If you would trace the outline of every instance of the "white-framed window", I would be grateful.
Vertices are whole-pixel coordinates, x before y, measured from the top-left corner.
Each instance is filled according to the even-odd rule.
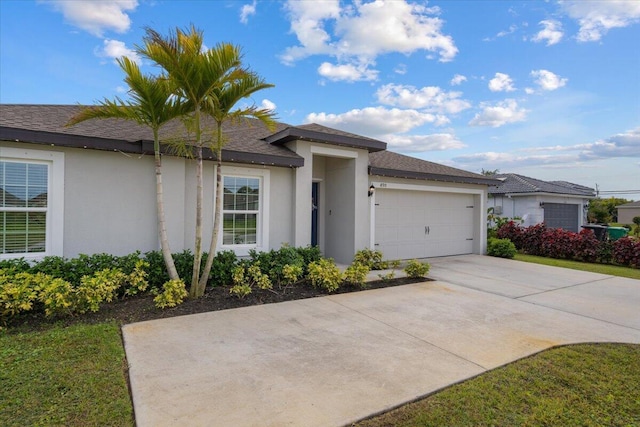
[[[62,255],[64,190],[64,154],[59,152],[50,152],[39,150],[4,148],[0,149],[0,258],[38,258],[48,255]]]
[[[250,249],[262,250],[268,248],[269,179],[269,170],[262,170],[229,166],[223,166],[222,172],[223,188],[221,236],[220,247],[225,250],[232,249],[240,256],[247,255]]]

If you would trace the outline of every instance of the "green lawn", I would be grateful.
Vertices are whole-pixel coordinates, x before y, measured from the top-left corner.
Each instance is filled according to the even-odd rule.
[[[516,254],[515,260],[541,264],[592,272],[636,279],[640,279],[640,269],[636,269],[628,267],[618,266],[605,264],[589,263],[567,260],[558,259],[522,254]]]
[[[118,325],[113,322],[91,325],[55,326],[45,330],[19,333],[0,332],[0,426],[134,426],[132,406],[127,386],[125,357]]]
[[[405,426],[621,426],[640,426],[640,345],[610,344],[584,344],[557,348],[546,351],[453,386],[419,401],[404,406],[375,418],[356,424],[360,427]]]

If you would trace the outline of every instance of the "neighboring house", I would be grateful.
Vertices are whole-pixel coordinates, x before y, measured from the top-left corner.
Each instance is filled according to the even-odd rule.
[[[595,189],[563,181],[544,181],[516,174],[506,173],[508,174],[497,174],[492,176],[500,181],[500,184],[489,187],[488,208],[493,207],[496,215],[509,218],[520,217],[524,226],[530,226],[544,222],[549,228],[562,228],[570,231],[579,232],[585,223],[589,200],[595,197]]]
[[[487,187],[496,181],[481,175],[386,151],[385,142],[313,124],[293,127],[279,122],[275,131],[270,131],[254,119],[239,125],[224,125],[227,144],[223,151],[224,202],[222,207],[223,225],[218,248],[246,256],[249,250],[277,249],[284,243],[296,246],[319,245],[324,255],[344,264],[351,261],[355,251],[365,248],[380,249],[387,259],[404,259],[485,252]],[[63,126],[80,106],[42,105],[0,105],[0,225],[0,257],[63,255],[68,257],[103,252],[119,255],[158,249],[152,135],[149,129],[130,122],[112,119],[87,121],[72,127]],[[169,240],[174,252],[193,248],[195,221],[195,161],[172,155],[169,148],[164,148],[163,165],[164,198]],[[205,149],[204,190],[204,249],[208,246],[213,219],[215,156]],[[163,138],[186,138],[178,121],[162,129]]]
[[[633,217],[640,217],[640,201],[636,201],[617,206],[616,207],[618,213],[617,216],[617,222],[621,224],[628,225],[633,224]]]

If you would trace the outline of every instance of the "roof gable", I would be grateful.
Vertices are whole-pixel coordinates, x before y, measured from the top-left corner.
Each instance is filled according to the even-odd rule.
[[[287,142],[295,140],[304,140],[331,144],[335,145],[366,149],[370,152],[374,152],[386,150],[387,146],[385,142],[335,129],[313,123],[311,124],[296,126],[290,126],[285,129],[263,139],[273,145],[281,145]]]

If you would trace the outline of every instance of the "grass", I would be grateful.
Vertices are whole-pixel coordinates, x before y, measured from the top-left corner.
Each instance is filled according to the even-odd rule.
[[[636,279],[640,279],[640,269],[636,269],[628,267],[618,266],[605,264],[589,263],[570,260],[565,260],[522,254],[516,254],[515,260],[546,265],[573,269],[603,274]]]
[[[640,425],[640,345],[622,344],[582,344],[551,349],[448,388],[440,392],[377,417],[355,424],[360,427],[403,426],[546,426],[625,426]]]
[[[53,425],[68,426],[134,426],[133,412],[126,381],[125,357],[119,327],[116,323],[102,323],[93,325],[81,324],[67,327],[57,326],[48,329],[21,333],[0,332],[0,426],[49,426]]]

